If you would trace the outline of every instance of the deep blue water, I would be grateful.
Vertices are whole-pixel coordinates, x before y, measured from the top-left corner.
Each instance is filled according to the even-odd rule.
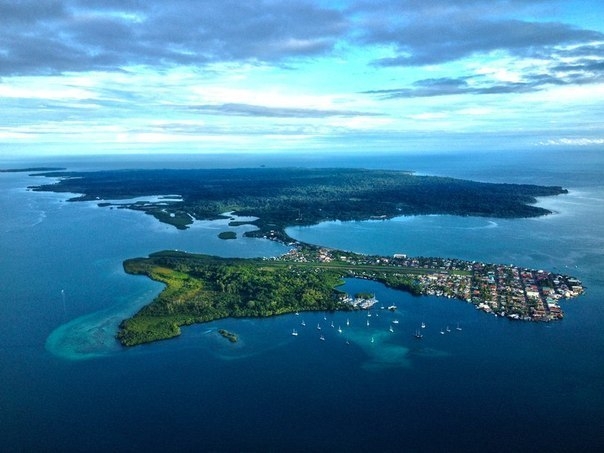
[[[245,239],[222,241],[216,236],[226,225],[203,221],[183,233],[140,213],[96,207],[93,203],[67,203],[64,195],[28,192],[24,188],[41,180],[24,174],[0,174],[0,381],[0,440],[3,451],[518,451],[600,451],[604,449],[604,208],[604,151],[580,149],[563,152],[472,153],[441,156],[313,156],[278,158],[274,156],[130,158],[112,160],[66,159],[35,164],[63,164],[72,169],[142,167],[220,167],[270,165],[345,166],[400,169],[486,181],[563,185],[571,194],[541,201],[558,214],[537,219],[510,220],[440,216],[414,217],[376,222],[327,223],[288,231],[301,240],[365,253],[449,256],[556,270],[578,276],[587,287],[587,295],[563,304],[566,316],[562,322],[544,325],[509,321],[484,314],[459,301],[427,297],[415,298],[371,282],[348,281],[348,292],[374,291],[383,305],[397,304],[396,313],[375,309],[368,328],[366,313],[304,313],[261,320],[227,320],[185,328],[181,338],[126,350],[112,339],[118,322],[152,299],[162,287],[143,278],[123,274],[122,260],[168,248],[231,256],[273,256],[287,248],[268,241]],[[239,333],[240,342],[232,346],[215,334],[220,326]],[[411,336],[422,321],[427,324],[422,342]],[[35,163],[11,161],[0,166],[18,166]],[[394,334],[387,331],[392,319],[398,319]],[[439,331],[449,324],[453,332],[441,336]],[[326,340],[318,341],[320,323]],[[290,336],[292,327],[299,331],[299,337]]]

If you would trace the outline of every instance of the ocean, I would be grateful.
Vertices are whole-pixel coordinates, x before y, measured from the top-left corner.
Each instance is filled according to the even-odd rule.
[[[570,194],[538,200],[555,214],[533,219],[505,219],[441,216],[403,217],[387,221],[327,222],[309,227],[287,229],[290,236],[306,242],[369,254],[438,256],[517,265],[571,274],[582,280],[587,294],[563,303],[564,321],[545,324],[515,322],[475,310],[471,304],[434,297],[414,297],[369,281],[347,280],[345,290],[375,292],[379,306],[397,305],[396,312],[375,308],[370,319],[366,313],[300,313],[265,319],[229,319],[187,327],[179,338],[128,349],[120,347],[113,338],[118,323],[157,296],[162,285],[122,271],[122,260],[169,248],[225,256],[275,256],[289,250],[284,244],[242,237],[248,226],[231,228],[239,234],[236,240],[223,241],[216,236],[229,227],[223,222],[200,222],[183,232],[138,212],[97,207],[93,202],[70,203],[66,194],[31,192],[26,187],[47,181],[24,173],[0,173],[0,443],[0,450],[12,452],[181,451],[235,452],[298,451],[396,452],[403,451],[604,451],[604,193],[604,151],[592,148],[544,149],[506,153],[473,152],[436,155],[343,155],[149,156],[105,158],[58,158],[38,160],[0,160],[0,168],[48,165],[84,170],[108,168],[219,168],[257,165],[387,168],[490,182],[527,183],[564,186]],[[237,333],[241,341],[231,345],[215,333],[220,327]],[[423,339],[419,342],[412,334],[424,322]],[[326,339],[320,342],[317,324]],[[452,332],[439,334],[448,325]]]

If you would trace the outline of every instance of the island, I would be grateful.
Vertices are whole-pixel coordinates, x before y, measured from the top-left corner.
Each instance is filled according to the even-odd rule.
[[[231,231],[223,231],[225,232],[220,232],[218,235],[219,238],[225,240],[232,240],[237,238],[237,234],[235,232]]]
[[[564,194],[568,191],[558,186],[542,186],[523,184],[503,184],[485,183],[444,177],[420,176],[408,171],[332,168],[263,168],[162,170],[108,170],[92,172],[42,172],[37,175],[55,178],[56,182],[31,187],[35,191],[48,191],[80,194],[69,201],[96,201],[108,206],[140,211],[153,216],[160,221],[183,230],[197,220],[209,220],[229,217],[225,213],[255,217],[249,223],[257,226],[256,230],[245,232],[246,236],[264,237],[285,242],[292,242],[284,231],[287,226],[311,225],[328,220],[349,220],[389,219],[397,216],[439,214],[508,218],[534,217],[550,214],[549,210],[536,206],[536,198]],[[105,200],[125,200],[119,203],[112,203]],[[178,198],[165,196],[178,193]],[[150,197],[148,202],[140,197]],[[163,195],[159,200],[150,199]]]
[[[238,340],[238,338],[236,334],[232,332],[228,331],[224,329],[219,329],[218,332],[220,335],[228,340],[232,343],[236,343]]]
[[[24,172],[33,173],[41,172],[60,171],[66,169],[63,167],[26,167],[24,168],[16,168],[0,169],[0,173],[19,173]]]
[[[378,281],[392,288],[418,295],[431,295],[459,299],[472,304],[483,311],[512,319],[532,321],[550,321],[562,319],[563,313],[558,301],[575,297],[583,293],[582,283],[574,277],[538,270],[531,270],[509,265],[497,265],[453,259],[418,257],[412,258],[402,255],[388,257],[364,255],[299,243],[287,253],[271,259],[261,258],[252,259],[228,258],[166,250],[146,257],[124,261],[124,270],[130,274],[143,275],[165,284],[165,289],[148,305],[120,324],[117,338],[126,347],[179,336],[181,326],[206,322],[227,317],[264,317],[297,312],[369,309],[375,302],[372,295],[361,293],[354,299],[338,289],[344,278],[358,278]]]
[[[568,190],[558,186],[485,183],[444,177],[422,176],[406,171],[333,168],[260,168],[231,169],[143,170],[108,170],[92,172],[50,171],[36,174],[54,179],[54,183],[35,186],[31,190],[80,194],[69,201],[95,201],[100,206],[141,211],[177,228],[185,229],[196,220],[230,219],[232,228],[247,222],[257,228],[244,234],[282,242],[292,247],[289,253],[272,259],[235,259],[166,251],[126,261],[123,268],[130,274],[144,275],[167,285],[158,297],[120,325],[117,338],[126,347],[179,336],[181,326],[229,317],[262,317],[302,311],[368,309],[373,303],[364,298],[362,303],[337,290],[345,278],[371,279],[415,295],[433,295],[463,300],[486,312],[512,319],[531,321],[551,321],[564,318],[558,301],[583,294],[583,286],[577,278],[540,270],[446,258],[394,256],[368,256],[299,243],[284,232],[288,226],[310,225],[329,220],[381,220],[406,215],[440,214],[508,218],[534,217],[550,214],[549,210],[536,206],[537,197],[564,195]],[[219,233],[221,239],[236,238],[235,232]],[[233,215],[249,218],[249,222],[236,219]]]

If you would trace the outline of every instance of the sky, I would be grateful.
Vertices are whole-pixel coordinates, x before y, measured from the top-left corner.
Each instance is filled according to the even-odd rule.
[[[599,0],[185,0],[0,0],[0,154],[39,154],[277,152],[443,152],[456,149],[477,150],[590,146],[604,147],[604,3]]]

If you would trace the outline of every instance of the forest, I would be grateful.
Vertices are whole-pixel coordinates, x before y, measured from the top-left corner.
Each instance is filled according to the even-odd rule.
[[[559,186],[546,186],[485,183],[444,177],[420,176],[406,171],[327,168],[243,168],[239,169],[135,170],[112,170],[93,172],[45,172],[37,175],[61,179],[56,183],[31,187],[37,191],[67,192],[81,194],[70,201],[115,200],[156,195],[180,195],[181,201],[166,199],[159,202],[123,203],[120,207],[141,211],[183,230],[195,220],[215,219],[227,212],[259,218],[253,222],[260,229],[245,234],[263,236],[272,231],[279,238],[287,226],[310,225],[327,220],[361,220],[409,215],[438,214],[508,218],[532,217],[550,214],[548,210],[534,205],[537,197],[557,195],[568,192]]]
[[[206,322],[227,317],[264,317],[299,311],[348,309],[336,287],[343,283],[340,272],[308,266],[296,266],[271,260],[224,258],[175,252],[158,252],[147,258],[130,259],[124,262],[124,268],[129,274],[144,275],[167,285],[161,294],[150,304],[141,309],[135,316],[122,322],[117,337],[123,345],[130,346],[173,337],[180,334],[180,326]]]

